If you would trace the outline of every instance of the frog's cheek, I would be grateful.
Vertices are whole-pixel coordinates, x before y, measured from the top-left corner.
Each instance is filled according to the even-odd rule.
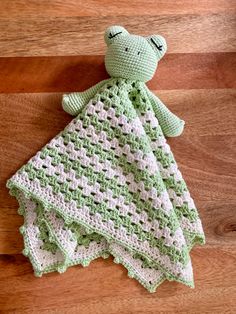
[[[165,38],[160,35],[151,35],[152,36],[148,36],[146,39],[154,51],[156,55],[158,61],[163,57],[167,50],[167,44]]]
[[[104,35],[104,39],[107,45],[108,46],[112,44],[112,43],[117,41],[121,38],[125,37],[125,36],[129,35],[129,33],[124,27],[116,25],[113,25],[115,26],[108,27],[105,32]]]

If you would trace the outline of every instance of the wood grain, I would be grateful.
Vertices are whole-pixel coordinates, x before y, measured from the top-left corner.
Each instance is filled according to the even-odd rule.
[[[130,32],[142,35],[150,35],[150,32],[164,35],[167,40],[170,53],[232,52],[236,50],[236,23],[235,14],[229,13],[225,13],[201,15],[197,14],[176,14],[166,15],[146,16],[145,19],[141,16],[123,16],[85,17],[50,17],[38,16],[37,19],[30,16],[26,18],[22,17],[12,17],[10,24],[8,17],[0,18],[0,57],[9,56],[13,57],[20,56],[91,55],[104,54],[105,48],[103,37],[105,28],[113,24],[119,24],[127,27]]]
[[[86,1],[78,0],[13,0],[0,0],[0,159],[0,313],[7,313],[151,314],[162,313],[236,313],[236,283],[236,88],[236,0],[139,0],[135,1],[91,0]],[[61,97],[64,92],[81,91],[107,77],[103,63],[105,48],[103,37],[104,29],[111,24],[124,25],[131,32],[143,35],[158,33],[167,37],[168,52],[161,62],[154,78],[148,84],[170,109],[186,121],[185,131],[181,137],[168,140],[198,208],[206,235],[207,244],[202,247],[195,247],[191,253],[195,277],[196,289],[191,289],[177,283],[167,282],[161,285],[155,294],[149,294],[134,280],[127,277],[127,271],[120,265],[113,264],[111,257],[107,260],[99,259],[86,268],[75,266],[62,275],[54,273],[38,278],[34,278],[30,262],[20,253],[23,248],[23,241],[18,229],[23,223],[22,217],[17,214],[17,202],[8,193],[5,181],[45,144],[63,129],[72,118],[61,109]]]
[[[105,70],[104,61],[104,56],[88,56],[43,57],[19,57],[13,58],[9,57],[5,57],[0,58],[0,79],[2,82],[0,85],[0,92],[5,93],[28,92],[66,92],[81,91],[104,79],[109,77]],[[167,54],[164,59],[160,62],[158,69],[154,77],[148,84],[149,88],[163,90],[179,89],[236,88],[235,72],[236,66],[236,53],[217,53],[188,54]]]
[[[235,303],[236,283],[236,249],[197,248],[191,254],[194,265],[196,288],[192,289],[177,283],[163,283],[155,294],[151,295],[147,292],[134,280],[127,277],[127,271],[120,265],[113,264],[111,257],[107,260],[99,259],[91,263],[89,267],[83,268],[79,266],[70,269],[62,275],[53,273],[40,278],[34,278],[30,266],[26,259],[20,255],[5,255],[1,257],[0,262],[5,271],[0,274],[1,283],[7,280],[7,285],[2,286],[0,294],[5,297],[0,299],[0,306],[7,311],[14,311],[18,313],[46,312],[91,314],[96,313],[102,314],[139,313],[159,313],[160,308],[162,313],[176,313],[177,308],[179,313],[225,313],[226,308],[228,313],[234,313],[236,309]]]
[[[135,14],[143,16],[150,15],[175,14],[194,14],[199,13],[204,14],[208,13],[231,12],[236,12],[235,0],[198,0],[197,2],[194,0],[185,0],[183,5],[183,0],[159,0],[158,2],[155,0],[146,0],[145,3],[141,0],[129,0],[131,1],[122,0],[115,2],[112,0],[89,1],[89,2],[81,0],[67,0],[66,2],[63,0],[43,0],[39,1],[35,0],[30,0],[30,6],[28,0],[14,0],[14,7],[10,0],[1,0],[1,5],[0,16],[5,17],[6,13],[12,17],[15,16],[46,16],[48,17],[55,16],[110,16],[115,14],[118,15],[133,16],[134,10],[135,8]]]

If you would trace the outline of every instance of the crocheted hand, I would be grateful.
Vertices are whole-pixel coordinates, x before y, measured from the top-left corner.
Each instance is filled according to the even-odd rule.
[[[129,34],[127,30],[120,26],[110,26],[105,32],[104,38],[108,48],[105,57],[105,67],[111,78],[120,78],[126,80],[133,80],[143,82],[149,81],[153,76],[156,70],[159,61],[164,55],[166,53],[167,47],[165,39],[159,35],[152,35],[146,38],[139,36]],[[169,137],[178,136],[182,133],[184,126],[184,122],[171,112],[168,109],[154,94],[149,91],[149,90],[144,83],[143,86],[152,105],[161,127],[164,134]],[[64,95],[62,104],[65,111],[72,115],[77,115],[84,106],[95,96],[108,80],[104,80],[83,92]]]
[[[184,121],[179,118],[168,109],[163,103],[156,95],[149,91],[148,92],[149,98],[153,107],[153,109],[157,117],[163,132],[165,136],[170,137],[175,137],[179,136],[183,132],[185,121]]]
[[[81,109],[88,103],[90,99],[94,97],[95,94],[99,91],[100,87],[104,85],[104,83],[108,80],[104,80],[102,81],[83,92],[77,92],[63,95],[62,105],[64,110],[68,113],[74,116],[78,114]]]

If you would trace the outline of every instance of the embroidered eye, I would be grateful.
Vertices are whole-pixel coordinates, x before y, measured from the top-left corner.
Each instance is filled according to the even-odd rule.
[[[137,54],[138,54],[139,56],[140,52],[139,50]]]
[[[121,31],[117,33],[113,35],[112,35],[110,31],[108,38],[111,39],[118,35],[122,33]]]
[[[159,51],[162,51],[163,46],[161,45],[157,45],[155,41],[154,42],[153,38],[151,38],[151,41],[156,47]]]
[[[128,51],[128,48],[126,46],[125,51]]]

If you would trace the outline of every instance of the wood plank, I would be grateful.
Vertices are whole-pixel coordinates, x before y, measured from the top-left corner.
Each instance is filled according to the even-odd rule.
[[[230,52],[235,51],[236,35],[235,31],[236,25],[235,13],[221,13],[204,15],[194,14],[178,14],[146,16],[145,19],[141,16],[132,16],[132,20],[129,16],[105,16],[101,19],[100,17],[56,17],[38,16],[36,20],[34,17],[15,17],[11,18],[11,24],[6,17],[0,19],[0,45],[1,47],[0,56],[4,57],[9,56],[13,57],[20,56],[91,55],[104,54],[105,48],[103,37],[104,30],[107,26],[115,24],[124,25],[132,33],[143,35],[150,35],[150,32],[164,35],[166,37],[170,53]]]
[[[226,12],[235,12],[236,9],[235,0],[198,0],[197,2],[194,0],[167,0],[159,0],[158,2],[154,0],[145,0],[145,11],[144,8],[144,4],[142,0],[131,0],[127,2],[126,0],[120,0],[118,4],[112,0],[92,1],[72,0],[62,1],[64,0],[43,0],[39,1],[35,0],[31,0],[30,3],[26,0],[14,0],[14,5],[8,0],[1,0],[0,9],[0,17],[5,17],[7,11],[8,17],[31,16],[38,16],[40,15],[49,17],[60,16],[104,16],[119,15],[132,16],[135,8],[135,15],[147,16],[169,14],[186,14],[201,13],[199,14]]]
[[[236,295],[236,152],[236,88],[236,0],[230,0],[122,0],[118,2],[113,0],[30,0],[0,0],[0,94],[0,141],[0,271],[0,313],[25,313],[133,314],[180,313],[236,313],[235,299]],[[114,264],[111,257],[106,260],[98,259],[86,268],[74,266],[61,275],[54,273],[38,278],[34,278],[31,263],[20,253],[23,247],[23,240],[18,230],[24,219],[17,214],[17,203],[5,187],[6,180],[45,144],[68,124],[71,119],[61,108],[61,97],[64,92],[81,91],[107,77],[103,62],[106,47],[103,40],[103,34],[106,27],[113,24],[123,25],[132,33],[146,35],[158,33],[166,37],[168,45],[168,53],[161,62],[154,78],[148,84],[170,109],[186,121],[185,131],[181,137],[168,140],[198,208],[206,235],[206,246],[196,247],[191,251],[196,289],[191,289],[177,283],[164,282],[154,294],[150,294],[136,281],[129,278],[123,266]],[[37,92],[41,94],[22,94]]]
[[[181,313],[234,313],[236,309],[235,303],[236,283],[236,248],[227,249],[223,248],[219,249],[202,247],[194,249],[191,255],[194,267],[196,289],[191,289],[179,283],[165,282],[159,287],[156,293],[151,295],[147,292],[134,280],[127,277],[127,271],[120,265],[113,264],[111,257],[107,260],[98,259],[85,268],[78,266],[68,269],[66,273],[61,275],[54,273],[46,275],[41,278],[34,278],[30,264],[26,258],[20,255],[6,255],[0,257],[1,268],[5,271],[0,273],[0,307],[2,311],[13,311],[19,313],[35,313],[50,312],[90,314],[95,312],[100,314],[139,313],[161,313],[176,313],[176,308]]]
[[[182,172],[185,177],[202,219],[209,246],[221,247],[223,245],[230,245],[235,242],[234,233],[236,222],[235,218],[236,196],[236,182],[235,141],[236,137],[235,122],[235,105],[236,91],[228,89],[224,90],[177,90],[156,92],[172,111],[183,118],[186,122],[185,131],[181,137],[168,140]],[[17,214],[17,203],[9,194],[5,186],[6,180],[55,135],[61,131],[72,118],[61,109],[61,94],[48,94],[0,94],[1,112],[1,118],[0,163],[2,167],[0,185],[1,208],[0,213],[0,253],[9,254],[18,253],[22,250],[23,244],[18,228],[22,225],[23,221]]]
[[[65,92],[82,91],[87,88],[104,79],[109,77],[105,70],[104,61],[104,56],[75,56],[53,57],[28,57],[0,58],[0,93],[35,92]],[[167,54],[158,66],[157,72],[152,80],[148,84],[149,88],[162,90],[177,89],[201,89],[236,88],[235,70],[236,66],[236,53],[223,53],[189,54]]]

